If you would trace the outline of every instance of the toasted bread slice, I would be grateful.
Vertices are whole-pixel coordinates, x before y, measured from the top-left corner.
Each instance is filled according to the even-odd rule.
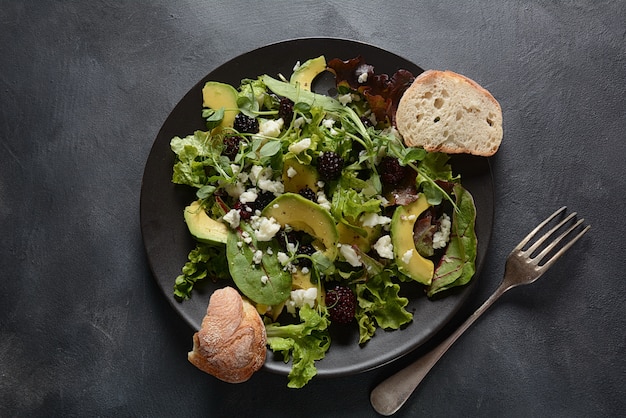
[[[422,147],[429,152],[464,153],[482,156],[491,156],[497,151],[501,143],[503,135],[501,107],[495,98],[485,89],[469,78],[451,71],[428,70],[417,77],[401,98],[396,113],[396,126],[407,146]]]

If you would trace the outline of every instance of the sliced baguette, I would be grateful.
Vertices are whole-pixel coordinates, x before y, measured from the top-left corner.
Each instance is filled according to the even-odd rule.
[[[407,146],[422,147],[429,152],[464,153],[482,156],[491,156],[497,151],[501,143],[503,135],[501,107],[495,98],[485,89],[469,78],[451,71],[428,70],[417,77],[401,98],[396,113],[396,126]]]

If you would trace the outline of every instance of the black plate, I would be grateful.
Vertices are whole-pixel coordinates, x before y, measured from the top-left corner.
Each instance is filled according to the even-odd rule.
[[[143,239],[149,263],[155,278],[167,299],[188,324],[195,329],[199,329],[211,292],[227,284],[207,282],[195,289],[191,300],[178,303],[173,296],[173,284],[194,244],[183,220],[183,209],[195,198],[191,188],[174,185],[171,180],[174,157],[168,144],[173,136],[184,136],[205,128],[201,113],[201,90],[206,81],[213,80],[238,86],[242,78],[254,78],[264,73],[274,76],[280,73],[289,77],[296,62],[323,55],[329,60],[333,58],[349,59],[360,55],[380,73],[391,74],[402,67],[416,75],[422,72],[421,68],[403,58],[379,48],[354,41],[330,38],[307,38],[287,41],[263,47],[234,58],[211,72],[191,89],[174,108],[159,132],[146,163],[142,184],[140,216]],[[485,258],[492,227],[494,204],[491,170],[487,159],[467,156],[455,156],[452,161],[454,171],[461,173],[464,185],[473,194],[477,208],[476,230],[479,244],[477,251],[477,274],[469,285],[455,289],[442,298],[432,301],[427,299],[417,286],[404,294],[412,299],[407,310],[414,312],[414,320],[405,330],[390,332],[378,330],[372,340],[362,347],[358,345],[358,331],[356,326],[333,330],[331,347],[325,359],[317,363],[318,376],[339,376],[365,371],[390,362],[412,351],[430,338],[449,321],[469,296]],[[265,366],[266,370],[287,374],[291,366],[269,352]],[[325,93],[335,84],[323,78],[313,86],[315,91]]]

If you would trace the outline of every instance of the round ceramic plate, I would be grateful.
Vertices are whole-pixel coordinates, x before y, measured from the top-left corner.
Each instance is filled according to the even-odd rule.
[[[146,163],[141,192],[141,228],[147,257],[154,276],[164,295],[185,321],[195,330],[199,329],[210,296],[215,289],[230,284],[224,282],[214,283],[208,280],[195,288],[190,300],[179,302],[173,297],[173,285],[187,259],[188,252],[196,246],[183,219],[183,210],[194,198],[194,190],[186,186],[174,185],[171,181],[174,156],[169,146],[172,136],[184,136],[205,128],[202,112],[202,88],[206,81],[213,80],[238,86],[243,78],[255,78],[261,74],[278,75],[290,75],[296,62],[323,55],[329,60],[335,58],[346,60],[360,55],[379,73],[393,74],[397,69],[406,69],[417,75],[423,71],[420,67],[394,54],[373,46],[349,40],[326,38],[308,38],[286,41],[259,48],[235,58],[212,71],[192,88],[175,107],[163,125],[154,143]],[[462,155],[452,157],[452,170],[461,174],[463,184],[473,195],[477,209],[476,231],[478,238],[477,261],[477,273],[469,285],[449,291],[445,297],[432,300],[426,299],[420,286],[411,287],[402,293],[411,300],[407,309],[414,314],[414,320],[404,329],[397,331],[378,330],[373,338],[363,346],[358,346],[358,330],[356,325],[333,329],[331,347],[325,358],[317,363],[318,376],[339,376],[365,371],[390,362],[412,351],[429,339],[448,322],[468,298],[485,258],[492,227],[494,205],[491,170],[487,159]],[[277,356],[269,352],[265,366],[266,370],[287,374],[292,366],[283,362],[281,354]],[[322,76],[313,86],[315,92],[328,94],[334,86],[334,79]]]

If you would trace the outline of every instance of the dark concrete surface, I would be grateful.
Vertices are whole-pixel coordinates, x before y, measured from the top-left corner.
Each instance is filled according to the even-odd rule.
[[[508,294],[459,341],[429,375],[398,416],[458,417],[583,417],[623,415],[626,408],[626,305],[624,223],[626,139],[626,3],[622,1],[426,1],[360,2],[343,1],[263,2],[168,1],[0,1],[0,334],[0,416],[276,416],[376,416],[369,403],[369,392],[378,382],[421,354],[420,349],[395,363],[356,376],[315,380],[301,390],[287,390],[285,377],[260,371],[248,383],[229,386],[199,371],[185,361],[193,333],[162,296],[148,268],[139,225],[139,198],[144,164],[160,126],[179,99],[205,74],[233,57],[266,44],[297,37],[330,36],[368,42],[409,59],[424,68],[449,69],[468,75],[489,89],[503,106],[505,138],[499,152],[492,160],[496,202],[495,223],[487,261],[472,299],[436,340],[444,336],[484,300],[500,280],[506,255],[531,227],[562,204],[576,210],[592,224],[592,231],[539,282]]]

